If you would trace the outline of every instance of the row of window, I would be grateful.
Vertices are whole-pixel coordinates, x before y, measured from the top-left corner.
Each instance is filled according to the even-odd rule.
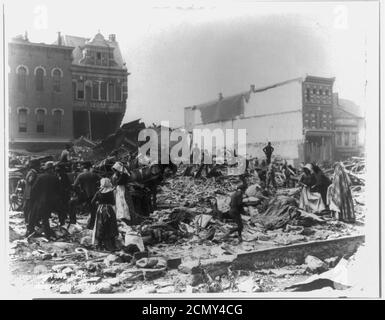
[[[17,86],[19,91],[25,92],[27,88],[27,77],[29,73],[27,66],[19,66],[16,68],[17,78]],[[47,73],[43,67],[37,67],[34,72],[35,80],[35,89],[38,91],[44,91],[44,77]],[[63,73],[60,68],[53,68],[51,73],[53,85],[53,92],[61,92],[61,80]]]
[[[358,133],[356,132],[336,132],[335,139],[336,137],[336,145],[338,146],[342,146],[349,147],[349,146],[353,147],[357,146],[358,140]]]
[[[121,84],[116,82],[94,81],[86,80],[88,81],[73,81],[73,89],[74,99],[90,101],[90,100],[105,101],[125,101],[127,98],[127,86],[125,83]]]
[[[328,96],[330,95],[330,91],[328,89],[322,90],[324,89],[319,89],[317,92],[317,89],[313,89],[307,88],[306,91],[306,100],[309,101],[310,101],[312,93],[314,95],[324,96],[322,95]]]
[[[37,108],[35,111],[35,126],[36,124],[35,131],[38,133],[44,133],[46,128],[45,129],[45,124],[47,116],[47,109]],[[29,109],[25,108],[18,108],[18,132],[26,133],[28,129],[27,127],[28,119]],[[60,109],[54,109],[52,112],[54,130],[57,132],[60,132],[62,125],[64,110]]]

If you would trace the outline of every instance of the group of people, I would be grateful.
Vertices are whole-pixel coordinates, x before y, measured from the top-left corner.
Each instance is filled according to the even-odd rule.
[[[114,250],[115,239],[118,234],[117,220],[130,224],[134,210],[126,191],[129,173],[121,162],[116,162],[112,168],[112,178],[102,177],[93,170],[92,162],[86,161],[82,163],[82,171],[75,177],[73,184],[66,169],[70,164],[69,154],[64,152],[58,163],[47,161],[41,169],[40,162],[35,160],[30,160],[25,181],[23,210],[27,229],[26,237],[32,236],[36,231],[36,227],[41,226],[46,238],[54,237],[49,220],[51,213],[57,213],[60,225],[64,225],[69,217],[69,225],[77,223],[76,217],[77,209],[81,206],[90,213],[86,228],[93,230],[93,243],[97,242],[98,246],[107,250]]]

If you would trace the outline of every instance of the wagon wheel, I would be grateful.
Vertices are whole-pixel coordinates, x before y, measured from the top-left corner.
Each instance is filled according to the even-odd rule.
[[[15,194],[12,194],[10,197],[10,207],[12,211],[17,211],[21,210],[23,203],[23,199],[22,197]]]

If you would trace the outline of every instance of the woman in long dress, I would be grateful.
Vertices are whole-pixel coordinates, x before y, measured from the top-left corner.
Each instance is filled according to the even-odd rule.
[[[355,217],[353,200],[352,195],[350,188],[351,182],[349,177],[346,172],[342,163],[337,163],[335,167],[332,184],[328,187],[327,198],[330,210],[335,212],[338,219],[343,221],[352,223],[355,222]]]
[[[100,182],[100,189],[96,193],[91,202],[99,205],[98,206],[93,230],[93,234],[92,243],[94,244],[96,239],[99,247],[105,249],[109,251],[113,251],[116,249],[115,244],[115,240],[118,235],[118,229],[115,211],[114,208],[115,202],[114,189],[111,182],[109,178],[102,178]]]
[[[116,212],[117,219],[122,220],[128,222],[131,220],[130,210],[126,200],[126,196],[125,195],[127,182],[128,184],[129,176],[128,171],[126,170],[121,162],[116,162],[112,168],[114,172],[113,179],[114,183],[116,186],[115,192]]]
[[[322,200],[321,194],[317,192],[312,192],[312,188],[316,183],[316,179],[312,164],[306,164],[303,168],[304,175],[303,173],[299,183],[303,186],[300,197],[299,208],[307,212],[314,213],[319,213],[325,210],[325,206]]]

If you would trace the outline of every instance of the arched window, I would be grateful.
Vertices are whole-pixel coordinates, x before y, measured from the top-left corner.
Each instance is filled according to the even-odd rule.
[[[63,113],[64,113],[62,109],[55,109],[52,111],[53,115],[53,120],[54,132],[57,134],[61,132],[63,117]]]
[[[26,86],[27,76],[28,72],[26,67],[24,66],[19,66],[17,69],[17,76],[18,90],[22,92],[25,92],[26,90]]]
[[[60,92],[61,90],[61,81],[62,73],[60,69],[56,68],[52,71],[53,84],[53,88],[54,92]]]
[[[84,100],[84,81],[80,80],[81,81],[77,81],[76,90],[77,99],[82,100]]]
[[[35,72],[35,80],[36,90],[39,91],[43,91],[44,87],[43,83],[44,79],[44,69],[40,68],[37,68]]]
[[[45,115],[46,113],[44,109],[37,109],[36,112],[36,131],[39,133],[44,133],[45,131]]]
[[[28,110],[25,108],[22,108],[18,109],[18,131],[21,132],[27,132],[27,120]]]

